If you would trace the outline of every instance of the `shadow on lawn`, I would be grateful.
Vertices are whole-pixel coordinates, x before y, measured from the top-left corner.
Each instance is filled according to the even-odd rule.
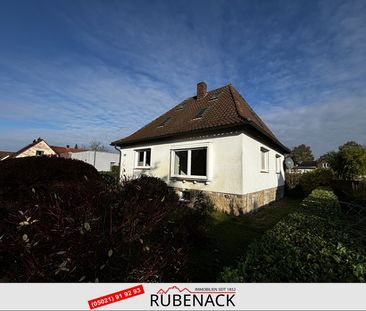
[[[217,211],[211,212],[206,242],[197,246],[193,249],[191,257],[187,264],[188,275],[190,275],[189,282],[216,282],[218,274],[222,271],[223,267],[233,265],[240,259],[244,257],[249,244],[262,236],[264,232],[273,227],[276,223],[289,214],[297,211],[300,207],[301,200],[285,197],[284,199],[254,213],[244,215],[239,217],[225,214]]]

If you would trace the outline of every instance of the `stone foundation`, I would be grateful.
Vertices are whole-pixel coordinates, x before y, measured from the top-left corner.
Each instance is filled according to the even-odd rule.
[[[224,212],[228,214],[239,215],[248,213],[256,210],[261,207],[265,207],[271,203],[280,200],[284,195],[284,186],[277,187],[268,189],[243,195],[232,194],[228,194],[215,192],[203,191],[213,202],[217,210]],[[199,191],[195,190],[185,189],[184,191],[191,193],[191,203],[194,199],[194,197]],[[177,189],[178,191],[182,191],[184,189]]]

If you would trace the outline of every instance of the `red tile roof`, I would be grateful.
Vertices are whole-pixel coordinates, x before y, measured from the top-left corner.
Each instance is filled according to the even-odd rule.
[[[74,153],[84,151],[83,149],[75,148],[71,148],[56,146],[49,146],[58,154],[67,153],[71,152],[69,153]]]
[[[197,99],[196,96],[188,98],[181,103],[129,136],[113,142],[112,145],[123,147],[155,140],[159,140],[165,138],[174,138],[183,135],[192,134],[209,130],[220,130],[225,127],[250,127],[260,134],[265,136],[282,150],[288,152],[288,148],[281,144],[272,132],[252,109],[245,100],[230,83],[229,85],[207,92],[207,95],[201,99]],[[208,108],[203,113],[201,118],[196,118],[197,114],[205,108]]]
[[[14,155],[14,152],[6,151],[0,151],[0,160],[8,156],[10,157],[13,153]]]

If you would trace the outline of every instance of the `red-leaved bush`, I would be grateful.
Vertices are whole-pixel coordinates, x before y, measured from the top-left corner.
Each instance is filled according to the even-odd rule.
[[[107,183],[93,167],[80,161],[59,158],[34,157],[30,158],[11,159],[0,162],[0,280],[14,282],[34,282],[97,281],[112,282],[135,281],[172,281],[185,279],[182,267],[188,255],[194,236],[198,233],[188,220],[194,212],[179,202],[175,192],[160,179],[146,176],[114,185]]]

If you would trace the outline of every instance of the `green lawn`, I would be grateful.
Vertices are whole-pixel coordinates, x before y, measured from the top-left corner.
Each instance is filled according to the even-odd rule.
[[[215,282],[219,273],[221,272],[224,266],[234,265],[240,258],[244,256],[248,245],[254,240],[258,238],[267,230],[271,228],[284,217],[290,213],[297,211],[300,207],[301,199],[286,198],[274,204],[273,207],[264,208],[255,213],[237,217],[214,211],[210,217],[210,224],[208,232],[208,241],[202,245],[197,246],[193,251],[192,257],[188,263],[188,268],[191,282]]]

